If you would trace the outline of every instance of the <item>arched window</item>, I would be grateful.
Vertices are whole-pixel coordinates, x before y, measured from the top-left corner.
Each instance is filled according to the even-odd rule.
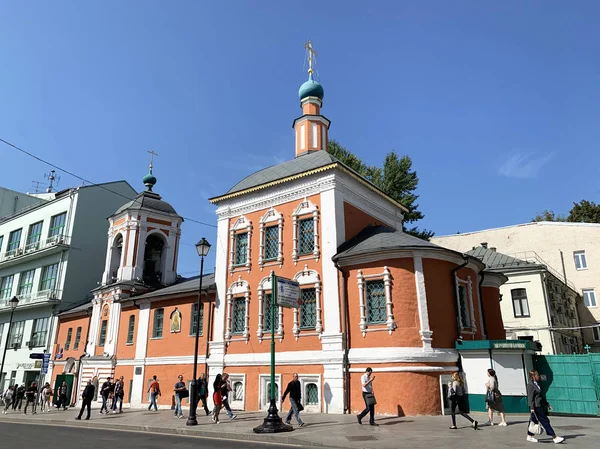
[[[145,284],[153,286],[161,284],[163,257],[165,242],[158,234],[151,234],[146,240],[144,258],[143,279]]]
[[[243,387],[243,383],[238,381],[234,383],[233,388],[233,400],[236,401],[243,401],[244,397]]]
[[[116,279],[118,274],[118,269],[120,268],[122,260],[123,242],[123,238],[121,234],[119,234],[115,237],[111,251],[111,259],[110,272],[109,274],[111,279]]]
[[[314,383],[308,383],[306,386],[306,404],[309,405],[318,405],[319,401],[319,394],[317,385]]]

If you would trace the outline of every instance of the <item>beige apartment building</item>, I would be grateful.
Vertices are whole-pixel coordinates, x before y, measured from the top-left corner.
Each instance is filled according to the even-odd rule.
[[[578,310],[585,343],[592,345],[592,351],[600,353],[600,315],[599,300],[595,293],[600,293],[600,224],[553,222],[533,222],[522,224],[446,236],[433,237],[432,242],[445,247],[463,252],[467,252],[483,244],[498,251],[526,261],[543,262],[567,284],[574,287],[584,298]]]

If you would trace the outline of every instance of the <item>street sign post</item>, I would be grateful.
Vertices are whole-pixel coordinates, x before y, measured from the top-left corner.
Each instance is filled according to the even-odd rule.
[[[270,387],[270,405],[268,410],[268,414],[263,423],[252,430],[256,433],[273,433],[286,432],[294,430],[292,426],[284,423],[282,419],[278,414],[278,410],[276,405],[275,380],[275,328],[271,329],[271,354]],[[288,279],[276,277],[274,271],[271,271],[272,293],[271,308],[270,312],[272,325],[274,326],[277,306],[290,307],[299,307],[299,300],[300,296],[298,283]],[[282,298],[284,303],[289,305],[283,305]],[[269,311],[264,312],[269,314]]]
[[[299,283],[286,278],[276,277],[277,283],[277,305],[282,307],[291,308],[298,308],[301,306],[300,287]]]

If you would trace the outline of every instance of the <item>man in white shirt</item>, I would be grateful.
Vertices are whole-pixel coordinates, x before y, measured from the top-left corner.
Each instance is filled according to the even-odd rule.
[[[375,422],[374,418],[375,412],[375,405],[374,400],[372,383],[376,376],[371,376],[372,370],[369,366],[361,377],[362,394],[366,407],[357,417],[358,423],[362,425],[362,419],[368,414],[370,414],[369,424],[373,426],[379,426]]]

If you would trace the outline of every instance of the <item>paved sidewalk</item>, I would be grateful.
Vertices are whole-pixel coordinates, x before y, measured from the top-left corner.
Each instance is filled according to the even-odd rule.
[[[174,419],[171,411],[150,412],[143,410],[127,410],[122,414],[100,415],[98,409],[93,410],[91,421],[76,421],[77,410],[58,411],[54,408],[51,412],[25,416],[21,413],[11,412],[7,415],[0,415],[0,422],[22,422],[52,425],[66,425],[84,428],[88,427],[231,439],[269,443],[292,444],[307,447],[327,447],[367,449],[426,448],[443,446],[447,449],[462,449],[475,446],[479,449],[530,446],[525,440],[527,417],[522,415],[510,416],[508,428],[481,425],[480,430],[474,431],[463,418],[457,416],[459,430],[449,431],[450,417],[378,417],[379,426],[359,425],[354,415],[303,414],[305,426],[288,433],[269,435],[257,435],[251,430],[263,421],[266,413],[241,412],[235,420],[230,422],[225,418],[218,426],[202,413],[198,420],[199,426],[187,427],[184,419]],[[588,448],[597,446],[600,436],[600,419],[552,417],[552,424],[559,435],[566,437],[565,444],[575,448]],[[472,414],[481,422],[487,421],[487,417],[482,414]],[[552,442],[544,434],[539,441]]]

